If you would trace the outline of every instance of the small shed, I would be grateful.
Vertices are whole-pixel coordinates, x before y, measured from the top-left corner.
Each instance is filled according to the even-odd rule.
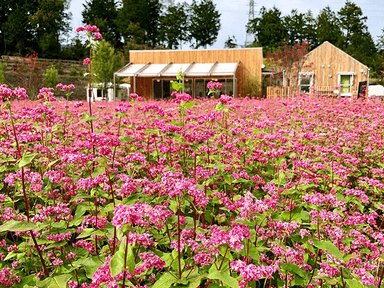
[[[114,73],[114,77],[130,77],[130,82],[132,86],[132,91],[145,98],[150,99],[161,99],[170,97],[172,90],[171,80],[175,80],[181,70],[182,76],[185,87],[185,92],[195,97],[202,97],[206,96],[208,91],[206,87],[209,81],[215,81],[223,84],[222,89],[217,93],[237,96],[244,94],[244,87],[249,79],[249,77],[256,77],[259,83],[261,83],[261,68],[263,63],[262,48],[247,48],[243,49],[201,50],[133,50],[129,52],[130,62],[118,71]]]
[[[331,92],[335,92],[341,96],[357,96],[360,82],[365,82],[368,86],[369,72],[369,68],[329,42],[326,41],[306,55],[307,58],[303,68],[299,75],[299,82],[300,92],[308,92],[310,87],[315,87],[318,92],[323,92],[327,93]]]

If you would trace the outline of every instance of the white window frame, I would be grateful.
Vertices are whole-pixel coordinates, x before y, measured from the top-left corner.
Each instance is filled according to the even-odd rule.
[[[314,72],[300,72],[299,74],[299,78],[298,85],[300,88],[300,92],[302,91],[301,87],[304,86],[302,87],[306,87],[308,86],[308,88],[311,87],[313,87],[314,79]],[[301,84],[302,76],[310,76],[311,78],[310,77],[310,82],[309,86],[306,84],[305,85]]]
[[[357,74],[354,72],[338,72],[338,85],[340,88],[340,96],[352,96],[352,87],[354,84],[354,76]],[[349,92],[345,93],[341,93],[342,87],[348,86],[346,85],[342,85],[341,82],[341,76],[350,76],[350,84],[348,85],[349,87]]]

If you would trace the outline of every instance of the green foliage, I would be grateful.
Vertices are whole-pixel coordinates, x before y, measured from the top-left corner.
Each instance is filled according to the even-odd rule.
[[[111,45],[111,44],[104,40],[99,42],[97,49],[93,50],[92,54],[92,69],[94,76],[92,79],[93,83],[103,83],[105,89],[107,84],[107,83],[113,81],[113,73],[122,67],[122,63],[120,54],[115,52],[115,49]]]
[[[340,25],[342,33],[340,48],[349,54],[353,57],[362,62],[371,66],[374,64],[373,62],[375,55],[377,51],[374,42],[366,24],[367,17],[363,15],[362,9],[354,3],[346,0],[345,6],[341,8],[338,14],[340,21]]]
[[[122,0],[122,6],[118,11],[116,22],[118,29],[125,41],[132,39],[139,44],[147,44],[152,47],[157,46],[160,42],[160,30],[159,32],[161,9],[162,6],[159,0],[145,1],[147,0]]]
[[[5,78],[5,72],[6,66],[2,63],[0,63],[0,83],[3,84],[7,84],[7,80]]]
[[[160,19],[161,25],[160,36],[165,46],[170,49],[177,48],[181,45],[182,42],[188,40],[188,28],[187,13],[188,5],[184,2],[179,2],[181,3],[170,5],[168,6],[163,17]]]
[[[43,75],[43,82],[45,86],[55,88],[57,83],[59,83],[58,76],[58,70],[52,65],[51,67],[47,69],[45,73]]]
[[[40,50],[40,56],[47,58],[52,58],[58,56],[61,50],[61,38],[69,32],[70,28],[70,22],[71,16],[70,12],[67,12],[70,3],[69,0],[40,0],[38,3],[38,10],[32,15],[30,17],[31,24],[37,36],[37,43]]]
[[[317,38],[319,43],[323,43],[323,42],[327,41],[337,46],[341,40],[341,35],[342,35],[340,27],[340,20],[337,16],[335,12],[331,10],[330,6],[327,6],[323,9],[322,9],[316,19],[317,29]]]
[[[88,0],[83,4],[84,8],[82,13],[83,23],[91,23],[99,28],[102,33],[103,39],[111,43],[113,47],[118,48],[122,48],[121,37],[117,24],[115,20],[116,20],[118,12],[117,1],[113,0]]]
[[[236,44],[236,39],[234,35],[231,37],[232,36],[228,36],[228,38],[224,44],[224,48],[235,48],[239,45]]]
[[[268,10],[263,6],[260,10],[259,16],[249,21],[247,25],[247,33],[251,33],[255,35],[255,42],[260,46],[264,47],[268,49],[272,49],[282,45],[286,38],[287,34],[287,30],[283,22],[280,10],[274,6],[273,8]]]
[[[249,74],[246,78],[245,85],[244,83],[243,90],[243,95],[249,95],[249,97],[259,97],[261,92],[261,85],[259,79],[258,81],[258,76],[256,76]]]
[[[216,6],[212,0],[201,0],[199,3],[194,0],[193,1],[190,7],[190,12],[189,39],[193,48],[197,49],[200,47],[205,47],[213,44],[216,40],[221,26],[220,22],[220,18],[221,14],[216,10]],[[205,27],[202,30],[202,24]]]

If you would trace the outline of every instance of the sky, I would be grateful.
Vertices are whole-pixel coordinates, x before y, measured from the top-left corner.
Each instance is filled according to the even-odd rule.
[[[221,13],[220,22],[221,20],[221,28],[216,42],[211,46],[206,47],[209,49],[220,49],[224,48],[224,44],[229,36],[235,36],[237,45],[244,45],[246,37],[246,25],[248,21],[249,9],[249,4],[250,0],[213,0],[217,10]],[[345,0],[273,0],[260,2],[254,0],[254,9],[255,17],[257,17],[262,6],[264,6],[269,9],[275,6],[281,11],[283,16],[290,14],[292,9],[297,9],[298,12],[305,13],[310,9],[315,17],[318,15],[320,10],[328,6],[335,12],[339,11],[345,4]],[[366,23],[375,43],[378,36],[383,35],[384,23],[384,0],[354,0],[353,2],[362,9],[363,15],[369,17]],[[72,0],[70,10],[72,13],[72,21],[73,31],[79,26],[83,25],[81,13],[84,9],[83,4],[86,0]],[[187,44],[183,44],[182,49],[186,50],[190,49]],[[192,3],[192,0],[186,0],[187,3]],[[179,0],[173,0],[176,2],[183,2]]]

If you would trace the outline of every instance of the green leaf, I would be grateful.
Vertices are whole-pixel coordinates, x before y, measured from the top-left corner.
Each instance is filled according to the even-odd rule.
[[[78,204],[76,210],[75,215],[73,219],[70,223],[71,226],[76,226],[80,224],[84,219],[83,220],[83,216],[88,209],[89,209],[88,207],[84,205]]]
[[[105,173],[105,167],[101,167],[99,166],[95,168],[91,175],[92,177],[93,178],[94,178]]]
[[[359,282],[361,281],[356,280],[348,279],[346,280],[345,280],[350,288],[362,288],[365,286]]]
[[[193,107],[195,105],[200,103],[196,101],[190,101],[183,104],[183,106],[184,108],[189,109]]]
[[[343,256],[335,245],[329,241],[319,241],[319,240],[315,238],[311,240],[313,240],[314,246],[322,250],[326,250],[326,252],[332,255],[341,260],[343,260]]]
[[[89,116],[87,117],[86,117],[81,120],[76,124],[79,124],[84,123],[90,121],[97,120],[100,118],[96,116]]]
[[[10,231],[13,232],[23,232],[31,230],[36,228],[38,226],[34,225],[36,224],[19,221],[17,221],[12,220],[0,226],[0,232]]]
[[[298,275],[303,278],[305,278],[305,272],[296,265],[292,263],[284,263],[280,265],[280,268],[284,269],[286,271],[292,272],[297,275]]]
[[[124,251],[117,251],[112,258],[110,262],[110,264],[111,276],[114,277],[123,271],[124,267]]]
[[[184,84],[182,83],[180,83],[176,81],[171,81],[172,83],[172,89],[178,92],[179,92],[184,88],[185,88]]]
[[[134,254],[132,245],[129,245],[128,247],[127,256],[127,260],[126,264],[129,272],[133,275],[134,275],[134,270],[136,265],[135,262],[135,256]]]
[[[188,288],[196,288],[200,287],[201,281],[204,278],[209,274],[204,274],[202,275],[198,275],[190,277],[187,279],[189,283]]]
[[[96,255],[95,257],[87,258],[83,263],[86,274],[86,275],[90,280],[96,271],[96,270],[103,265],[103,261],[99,260]]]
[[[235,288],[239,288],[239,285],[237,280],[229,275],[228,271],[224,272],[225,271],[218,271],[214,265],[213,265],[210,270],[210,272],[207,276],[208,279],[216,279],[221,281],[231,287]]]
[[[56,276],[52,278],[48,278],[44,280],[37,283],[36,286],[40,288],[66,288],[67,286],[68,281],[70,280],[72,276],[69,274],[61,274],[63,275]]]
[[[215,110],[217,111],[221,111],[223,108],[223,104],[224,103],[220,102],[216,105]]]
[[[134,142],[135,140],[127,136],[120,136],[119,138],[122,142],[122,144],[124,144],[128,142]]]
[[[157,280],[153,286],[153,288],[167,288],[172,287],[170,286],[178,281],[175,277],[168,273],[165,273]]]
[[[106,233],[101,230],[96,230],[93,228],[85,228],[82,233],[78,236],[77,235],[77,239],[85,238],[91,235],[104,236]]]
[[[24,155],[20,161],[18,165],[20,169],[21,168],[22,168],[26,166],[32,162],[33,160],[37,155],[38,154],[32,154],[28,153]]]

